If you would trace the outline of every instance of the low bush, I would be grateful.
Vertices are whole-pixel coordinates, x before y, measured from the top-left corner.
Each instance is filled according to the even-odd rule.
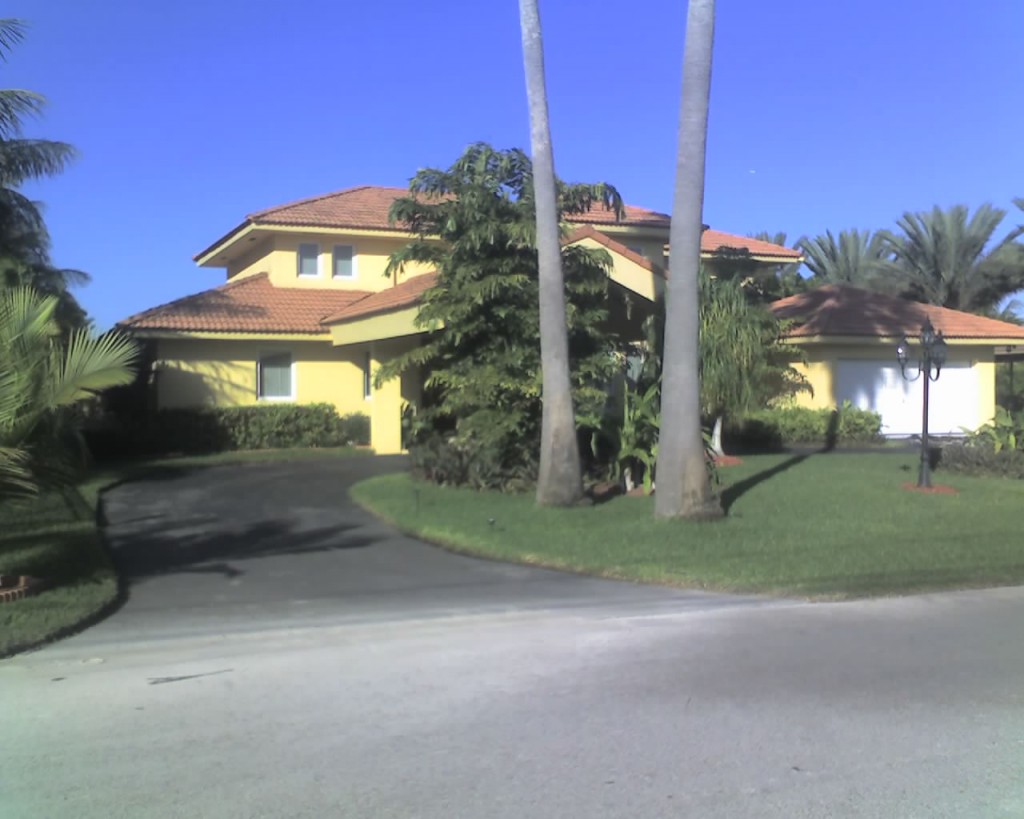
[[[413,475],[443,486],[467,487],[479,490],[496,490],[504,492],[524,492],[535,486],[539,464],[535,458],[524,450],[506,451],[500,447],[438,434],[423,437],[421,441],[410,448]]]
[[[881,439],[881,418],[878,413],[857,408],[847,403],[837,409],[813,409],[801,407],[786,407],[761,410],[726,425],[724,436],[726,448],[749,452],[764,451],[776,451],[790,445],[809,445],[827,447],[842,445],[879,443]]]
[[[369,418],[361,414],[340,416],[330,404],[275,404],[243,407],[168,409],[127,419],[112,420],[106,426],[86,432],[86,440],[96,460],[143,456],[148,457],[172,454],[205,454],[228,451],[305,447],[317,448],[369,443]]]
[[[1000,477],[1018,479],[1024,479],[1024,451],[1012,449],[997,449],[993,446],[982,441],[965,440],[948,444],[942,447],[938,461],[938,468],[955,473],[984,477]]]

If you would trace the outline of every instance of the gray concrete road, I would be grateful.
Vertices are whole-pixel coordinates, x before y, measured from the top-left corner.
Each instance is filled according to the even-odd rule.
[[[404,819],[585,819],[684,817],[1024,817],[1024,588],[842,604],[806,605],[696,596],[461,560],[394,535],[350,511],[345,531],[332,535],[327,500],[341,494],[328,486],[305,494],[313,511],[295,515],[276,488],[288,469],[273,467],[205,474],[198,484],[165,487],[168,509],[153,499],[159,488],[124,487],[109,509],[126,539],[129,525],[170,551],[164,559],[128,555],[130,539],[120,542],[136,579],[131,603],[109,622],[63,644],[0,663],[0,808],[2,818],[397,817]],[[259,557],[222,546],[191,554],[208,538],[200,520],[232,496],[259,511],[226,525],[242,531],[260,520],[315,537],[263,539]],[[206,596],[191,585],[176,617],[174,579],[193,574],[208,585]],[[294,564],[313,559],[316,578],[288,574],[287,541]],[[360,572],[378,593],[364,595],[345,571]],[[232,571],[185,571],[223,563]],[[259,595],[245,584],[280,591]]]

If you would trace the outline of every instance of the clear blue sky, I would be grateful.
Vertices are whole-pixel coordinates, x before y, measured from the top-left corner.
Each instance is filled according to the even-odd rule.
[[[217,0],[152,3],[135,0],[14,0],[4,13],[30,21],[29,38],[0,69],[0,87],[27,87],[49,96],[50,108],[30,134],[72,142],[82,156],[63,176],[30,186],[26,193],[45,202],[57,264],[88,270],[95,280],[77,294],[101,327],[147,307],[222,283],[221,272],[196,268],[190,257],[257,209],[358,184],[404,185],[420,166],[446,166],[472,141],[529,148],[516,0],[341,0]],[[1021,82],[1024,77],[1024,0],[980,0],[973,4],[916,0],[782,0],[768,3],[719,2],[704,221],[732,233],[785,230],[792,239],[830,229],[888,227],[904,210],[989,201],[1003,207],[1024,193]],[[541,0],[557,171],[569,181],[611,181],[630,203],[668,211],[671,204],[685,14],[685,0]],[[1013,209],[1006,228],[1024,218]]]

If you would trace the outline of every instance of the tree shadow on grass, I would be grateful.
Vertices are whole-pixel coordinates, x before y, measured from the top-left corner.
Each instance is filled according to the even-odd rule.
[[[779,474],[788,470],[811,457],[812,453],[796,454],[770,468],[757,473],[724,489],[721,494],[721,504],[724,511],[728,515],[733,504],[742,496],[755,487]]]

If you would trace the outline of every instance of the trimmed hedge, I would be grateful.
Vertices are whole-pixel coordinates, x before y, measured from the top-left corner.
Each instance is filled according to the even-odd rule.
[[[974,476],[1024,479],[1024,450],[1005,449],[997,450],[993,447],[984,443],[972,441],[961,441],[947,444],[941,448],[938,463],[939,468],[946,471]]]
[[[725,447],[746,451],[774,451],[792,445],[828,446],[881,443],[881,416],[875,412],[845,405],[836,410],[795,407],[773,408],[752,413],[741,419],[727,424],[724,433]]]
[[[274,404],[244,407],[168,409],[140,417],[115,422],[107,428],[87,431],[86,438],[94,457],[99,460],[130,456],[154,456],[174,454],[205,454],[228,451],[286,448],[320,448],[369,443],[370,421],[366,415],[356,413],[340,417],[331,404]]]

